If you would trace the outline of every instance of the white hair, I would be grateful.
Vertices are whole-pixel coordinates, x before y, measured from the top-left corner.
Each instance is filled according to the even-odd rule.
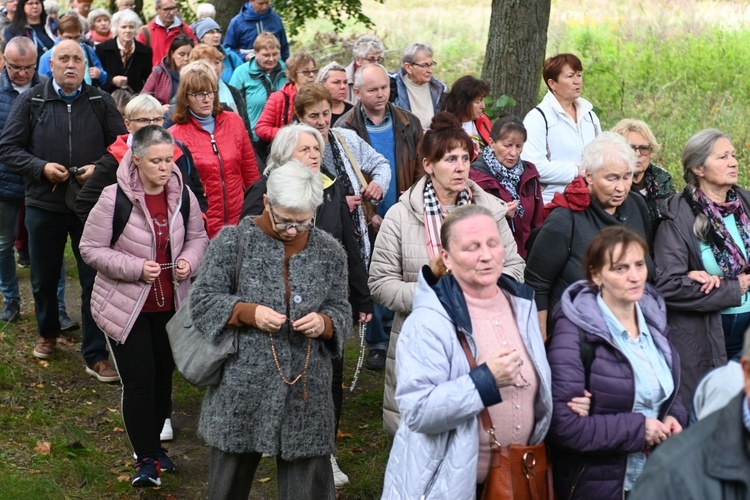
[[[320,132],[314,128],[305,124],[300,123],[286,126],[281,128],[273,140],[267,162],[267,167],[264,172],[267,177],[273,169],[290,161],[297,145],[302,134],[310,134],[316,139],[320,146],[321,156],[325,148],[325,142]]]
[[[408,46],[405,50],[402,59],[402,63],[413,63],[415,59],[417,53],[421,52],[425,54],[426,56],[431,57],[433,56],[433,51],[432,47],[428,44],[419,43],[415,43]]]
[[[111,23],[112,27],[112,31],[116,33],[117,30],[120,24],[128,24],[133,23],[136,31],[140,30],[143,24],[143,23],[139,16],[132,10],[127,9],[120,11],[116,12],[112,17]]]
[[[202,3],[197,6],[196,11],[196,16],[198,20],[209,17],[210,18],[216,18],[216,10],[213,4],[209,3]]]
[[[352,54],[355,59],[365,59],[369,54],[376,53],[383,53],[385,49],[383,42],[377,36],[371,35],[363,35],[356,40],[352,48]]]
[[[299,212],[314,211],[323,201],[323,189],[321,176],[311,171],[298,161],[292,159],[272,170],[268,175],[266,195],[270,204],[290,210]]]
[[[634,174],[636,170],[636,159],[635,154],[626,139],[622,136],[612,132],[606,131],[600,133],[593,141],[586,146],[583,152],[582,165],[585,172],[589,174],[593,174],[602,168],[608,163],[616,162],[627,166],[630,172]]]

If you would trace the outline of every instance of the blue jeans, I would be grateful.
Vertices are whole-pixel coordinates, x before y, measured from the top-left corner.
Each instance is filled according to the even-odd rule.
[[[66,311],[65,293],[66,277],[66,264],[63,256],[61,271],[60,272],[60,279],[58,283],[57,291],[58,307],[60,311]]]
[[[722,314],[722,324],[724,335],[727,354],[727,359],[731,359],[741,352],[743,347],[744,334],[750,324],[750,312],[735,314]]]
[[[17,237],[18,217],[20,209],[23,203],[22,199],[16,200],[0,200],[0,290],[6,302],[11,301],[20,302],[20,294],[16,269],[16,263],[14,251],[14,243]]]
[[[376,302],[374,305],[374,311],[372,319],[367,325],[365,337],[367,344],[369,350],[387,350],[389,345],[391,328],[394,316],[394,312],[380,305]]]
[[[25,221],[29,236],[29,249],[31,265],[31,282],[34,299],[39,336],[46,338],[56,338],[60,336],[59,309],[57,290],[61,274],[61,264],[68,235],[70,235],[72,248],[76,261],[81,289],[81,312],[83,337],[82,354],[89,367],[99,361],[109,359],[104,335],[95,323],[91,315],[90,302],[96,271],[83,262],[79,250],[79,245],[84,223],[73,213],[68,211],[58,213],[27,205]]]

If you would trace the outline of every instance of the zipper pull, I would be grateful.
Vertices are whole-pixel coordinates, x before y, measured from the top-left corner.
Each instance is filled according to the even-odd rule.
[[[214,136],[213,134],[210,135],[211,139],[211,143],[214,154],[218,155],[219,153]]]

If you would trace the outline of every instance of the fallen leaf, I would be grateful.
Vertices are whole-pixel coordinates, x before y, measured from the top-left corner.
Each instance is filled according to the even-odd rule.
[[[170,494],[165,497],[165,500],[178,500],[179,497],[178,496],[173,494]]]
[[[35,385],[35,388],[39,390],[44,389],[44,384],[42,383],[40,383]]]
[[[120,427],[115,427],[113,430],[114,432],[119,433],[124,433],[125,431],[125,429]]]
[[[51,443],[49,442],[45,442],[37,441],[34,450],[34,452],[42,455],[49,455],[51,452]]]
[[[270,477],[266,477],[258,480],[259,483],[265,483],[269,481],[270,481],[271,478]]]
[[[89,401],[88,402],[87,400],[86,405],[93,405],[93,402]]]
[[[118,482],[121,482],[130,481],[130,476],[126,474],[123,474],[117,477]]]
[[[112,413],[119,413],[119,410],[117,409],[112,408],[108,408],[108,411]]]
[[[47,368],[45,367],[49,367],[49,362],[45,360],[39,360],[38,363],[41,366]]]
[[[337,434],[337,438],[340,439],[351,438],[353,437],[351,433],[346,433],[342,432],[339,430]]]

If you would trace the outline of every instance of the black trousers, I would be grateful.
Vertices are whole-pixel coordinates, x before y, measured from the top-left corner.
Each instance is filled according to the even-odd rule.
[[[124,343],[117,343],[108,338],[115,364],[121,379],[123,392],[122,411],[127,434],[138,458],[157,458],[160,447],[160,432],[170,411],[174,363],[166,329],[167,322],[174,314],[174,310],[169,312],[141,313],[136,320],[130,333]]]

